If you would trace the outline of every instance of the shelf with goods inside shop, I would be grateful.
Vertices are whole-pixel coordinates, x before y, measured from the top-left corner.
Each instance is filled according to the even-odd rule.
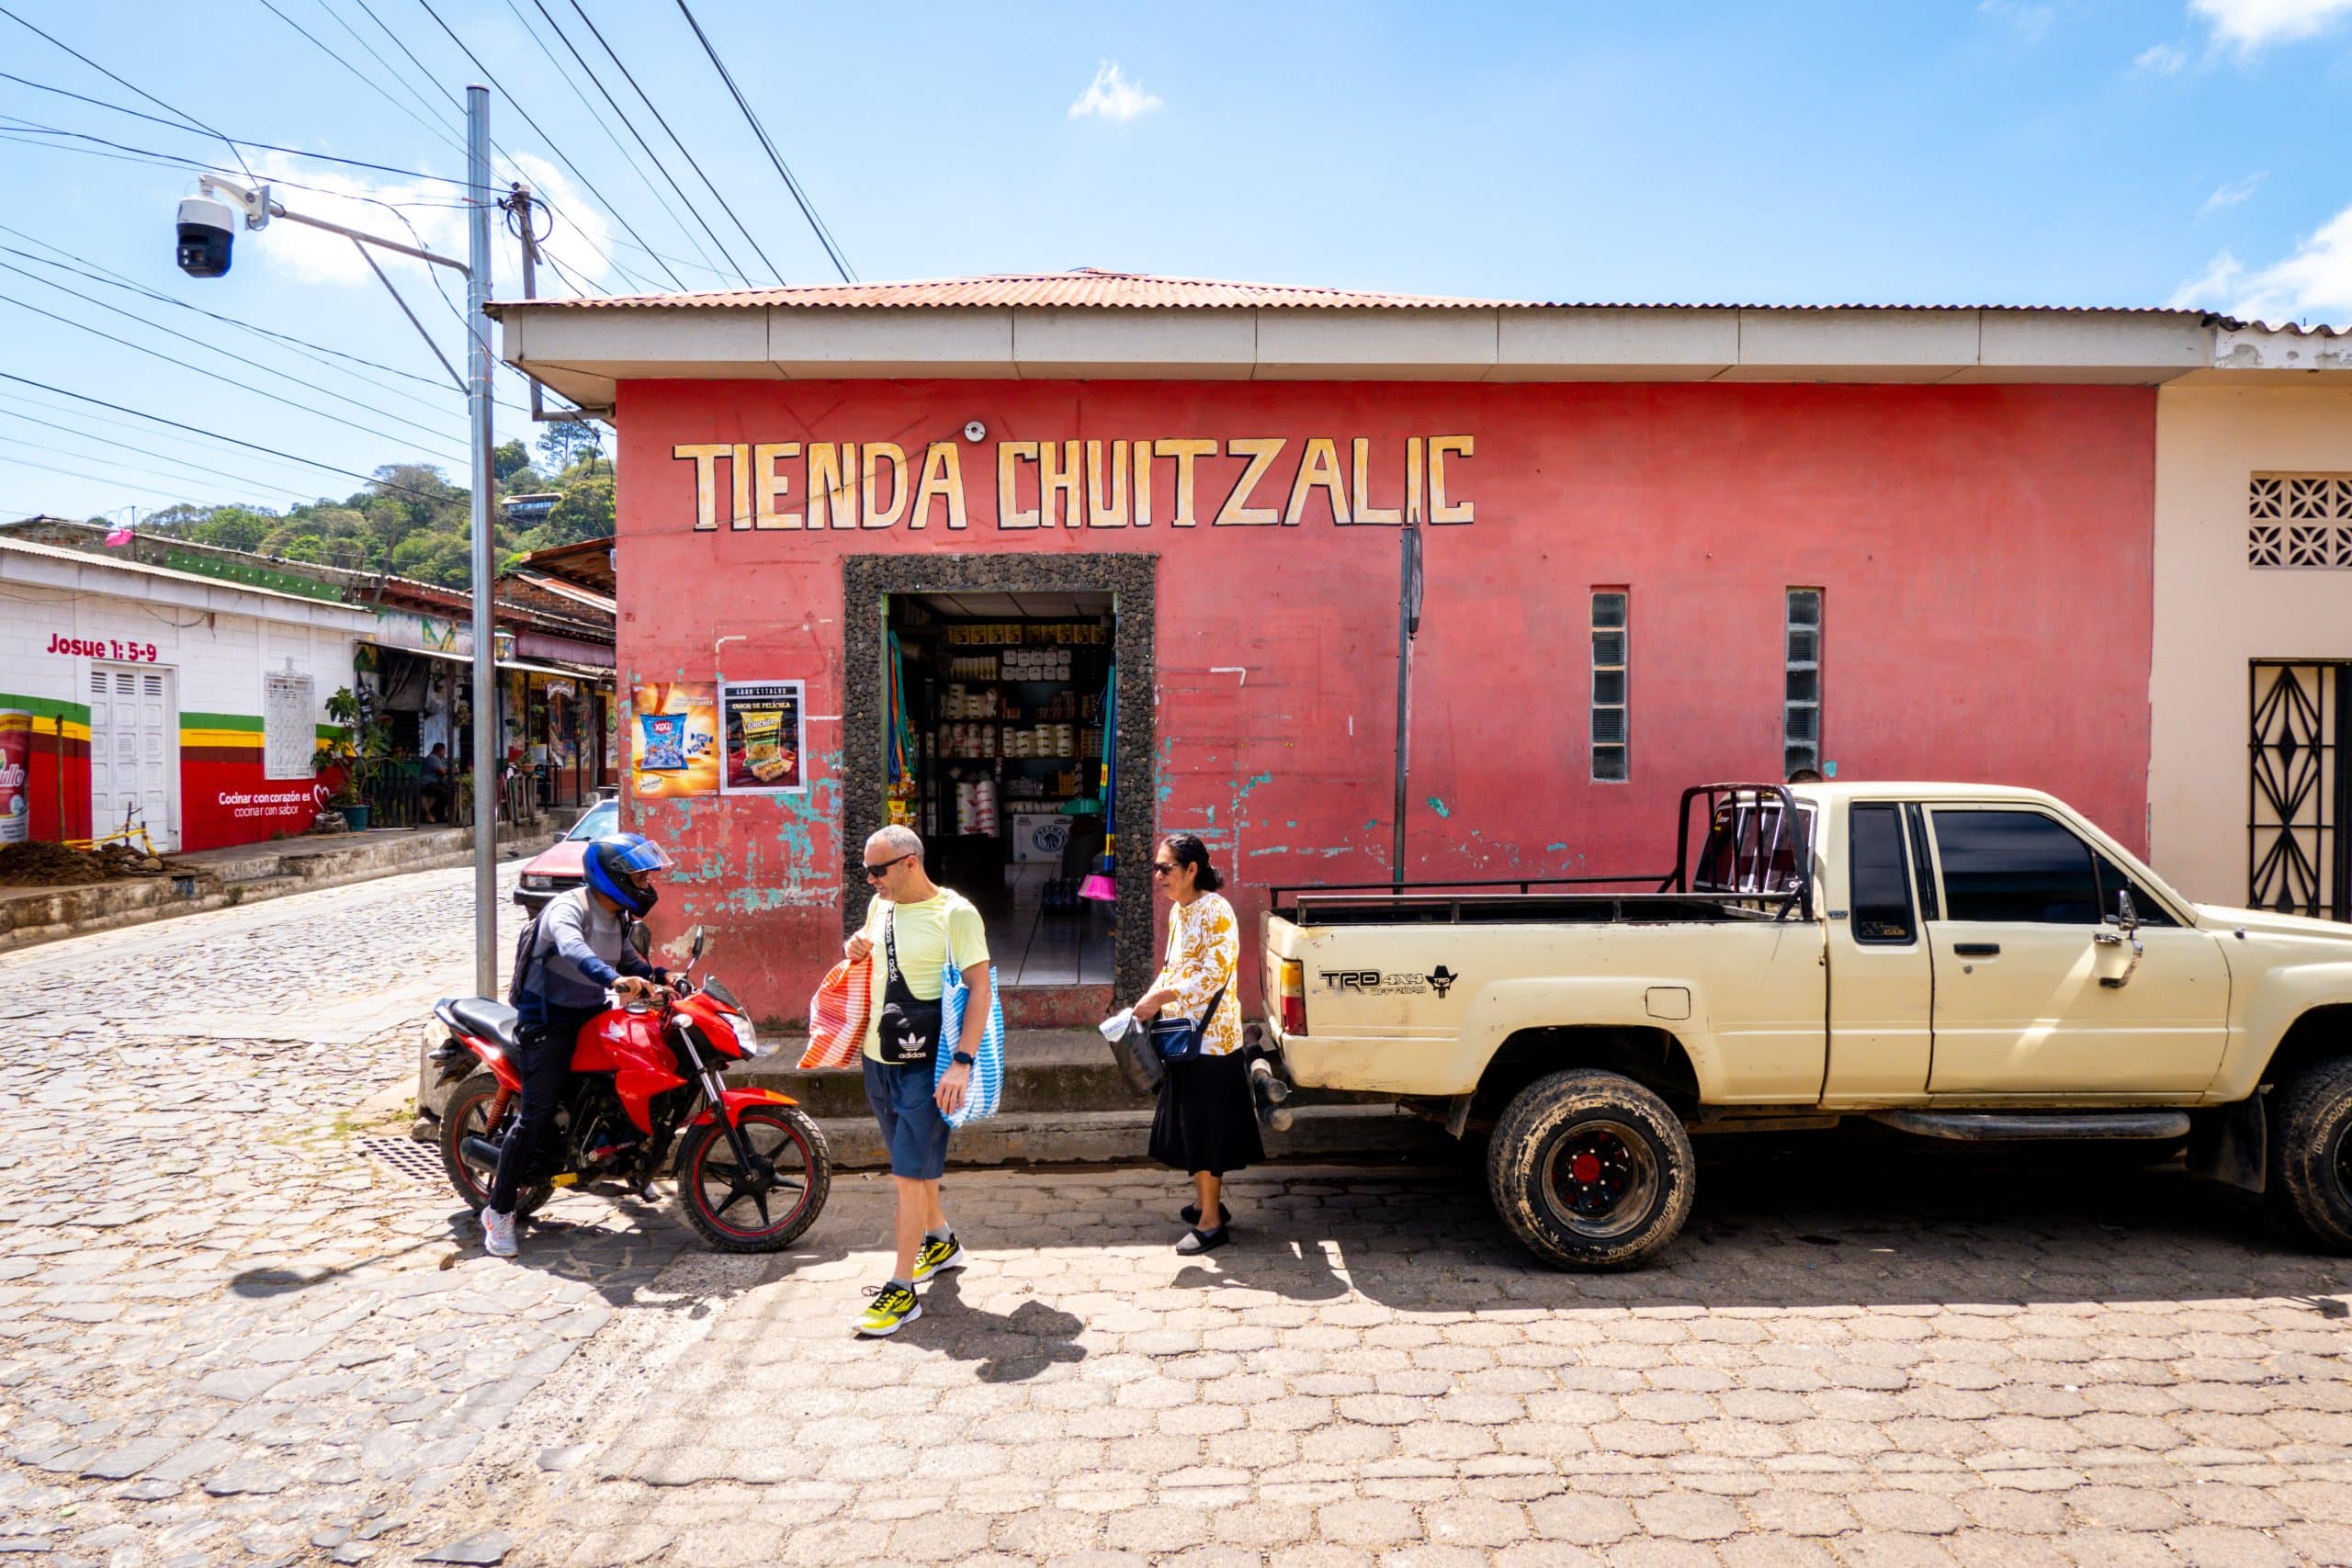
[[[1004,888],[1005,914],[1086,915],[1076,890],[1103,846],[1102,773],[1103,704],[1112,673],[1112,616],[1108,595],[1056,594],[1046,608],[1032,605],[1045,595],[963,593],[892,597],[890,619],[900,658],[914,756],[905,794],[908,819],[925,839],[933,876],[982,903]],[[1001,614],[1006,603],[1021,603],[1027,615]]]

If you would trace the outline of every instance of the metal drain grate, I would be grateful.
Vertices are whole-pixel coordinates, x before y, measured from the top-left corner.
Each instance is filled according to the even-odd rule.
[[[437,1149],[407,1138],[368,1137],[359,1140],[362,1149],[413,1180],[438,1184],[447,1179]]]

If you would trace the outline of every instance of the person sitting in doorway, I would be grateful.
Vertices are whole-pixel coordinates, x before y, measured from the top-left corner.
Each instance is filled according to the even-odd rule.
[[[448,821],[450,798],[449,783],[450,766],[445,743],[435,743],[420,762],[420,801],[426,821],[439,823]]]

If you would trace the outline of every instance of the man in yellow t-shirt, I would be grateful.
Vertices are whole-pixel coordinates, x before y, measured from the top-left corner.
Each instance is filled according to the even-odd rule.
[[[862,929],[843,945],[850,960],[875,959],[864,1067],[865,1089],[889,1155],[896,1192],[896,1273],[875,1294],[855,1325],[862,1335],[888,1336],[922,1314],[914,1287],[968,1261],[943,1212],[939,1193],[950,1130],[944,1116],[961,1106],[992,1003],[987,940],[979,913],[963,897],[933,883],[925,871],[922,840],[910,829],[892,825],[872,835],[865,847],[865,873],[876,894]],[[968,989],[958,1041],[933,1039],[949,953]],[[951,1050],[952,1061],[934,1084],[935,1053]]]

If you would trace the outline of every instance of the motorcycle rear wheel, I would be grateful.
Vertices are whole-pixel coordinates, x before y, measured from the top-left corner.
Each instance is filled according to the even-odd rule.
[[[461,1140],[470,1135],[495,1142],[494,1130],[488,1125],[488,1112],[500,1089],[496,1078],[487,1071],[475,1073],[461,1082],[446,1101],[440,1125],[439,1146],[446,1172],[459,1198],[477,1214],[488,1204],[491,1179],[468,1164],[461,1155]],[[541,1183],[518,1190],[514,1212],[518,1218],[532,1213],[548,1201],[553,1190],[551,1184]],[[508,1120],[518,1112],[510,1108]]]
[[[718,1120],[687,1130],[676,1164],[680,1203],[689,1223],[713,1249],[733,1253],[770,1253],[790,1247],[813,1224],[824,1207],[830,1190],[830,1152],[822,1130],[797,1107],[765,1104],[744,1108],[737,1122],[753,1153],[775,1167],[776,1183],[765,1196],[764,1213],[757,1197],[736,1189],[737,1159],[724,1123]]]

